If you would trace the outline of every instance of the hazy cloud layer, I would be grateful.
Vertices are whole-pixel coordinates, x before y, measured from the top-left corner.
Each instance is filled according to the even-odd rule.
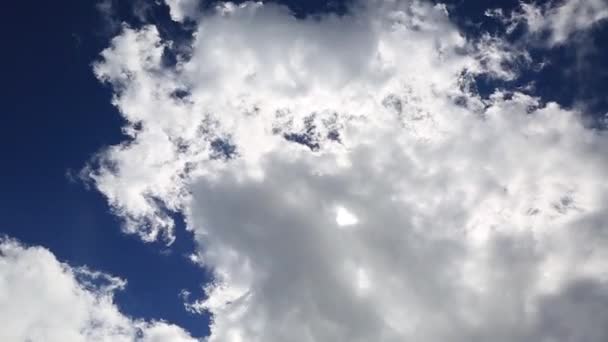
[[[99,272],[83,268],[75,268],[59,262],[52,253],[41,247],[26,247],[13,240],[3,237],[0,242],[0,316],[3,326],[0,330],[0,341],[46,341],[50,342],[119,341],[163,342],[167,341],[195,341],[186,332],[177,326],[158,321],[152,322],[131,319],[120,313],[113,301],[114,292],[123,288],[127,284],[124,280]]]
[[[86,172],[125,222],[125,230],[148,240],[173,240],[171,211],[183,213],[200,246],[192,260],[213,270],[216,278],[195,301],[185,303],[190,311],[210,310],[214,318],[209,341],[574,341],[604,341],[608,338],[607,291],[607,212],[608,138],[604,132],[586,128],[579,113],[516,91],[498,90],[487,100],[474,92],[474,77],[514,79],[521,68],[534,67],[526,52],[488,34],[467,40],[449,20],[445,7],[424,2],[386,0],[357,6],[345,17],[330,15],[297,20],[283,7],[259,3],[223,4],[212,14],[200,15],[189,56],[179,56],[175,67],[163,63],[163,54],[172,44],[159,38],[157,28],[125,29],[103,53],[95,68],[97,77],[115,88],[114,102],[129,123],[124,129],[132,140],[104,150]]]

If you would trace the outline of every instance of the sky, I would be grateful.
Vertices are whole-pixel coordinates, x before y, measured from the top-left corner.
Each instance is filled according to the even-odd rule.
[[[0,57],[4,70],[0,152],[6,161],[0,169],[0,316],[2,341],[265,341],[573,341],[608,341],[608,137],[606,130],[608,75],[608,3],[604,0],[519,1],[455,1],[391,0],[234,2],[186,0],[69,0],[58,2],[11,2],[1,22],[6,50]]]

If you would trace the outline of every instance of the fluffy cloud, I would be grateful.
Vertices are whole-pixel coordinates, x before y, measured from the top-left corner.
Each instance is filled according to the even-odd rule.
[[[420,1],[371,1],[352,8],[350,15],[296,19],[283,7],[259,3],[223,4],[199,21],[189,56],[180,56],[174,66],[165,65],[162,55],[172,44],[160,39],[155,26],[124,30],[103,53],[95,68],[97,77],[115,88],[114,102],[127,121],[128,142],[104,150],[87,173],[125,222],[125,231],[141,235],[144,240],[173,239],[171,212],[182,212],[200,247],[192,259],[213,270],[217,280],[206,286],[202,299],[186,303],[190,311],[210,310],[214,317],[209,341],[483,341],[606,341],[608,316],[597,308],[607,304],[607,200],[608,138],[604,132],[587,129],[579,113],[516,91],[498,90],[488,99],[474,92],[474,77],[513,79],[527,54],[488,34],[468,39],[450,22],[445,7]]]
[[[519,10],[506,15],[500,10],[492,10],[487,12],[488,15],[497,17],[504,21],[508,25],[507,30],[512,31],[520,24],[526,25],[528,30],[532,35],[544,40],[551,46],[563,44],[576,32],[587,30],[608,18],[608,3],[604,0],[563,0],[556,3],[549,2],[543,5],[538,5],[533,2],[529,3],[521,2]]]
[[[0,332],[0,341],[54,341],[61,342],[94,341],[140,341],[145,342],[182,341],[196,341],[180,328],[164,322],[146,322],[142,320],[134,320],[120,313],[113,301],[113,293],[127,285],[124,280],[84,268],[74,268],[57,261],[53,254],[41,247],[26,247],[13,240],[3,237],[0,241],[0,319],[4,325]]]

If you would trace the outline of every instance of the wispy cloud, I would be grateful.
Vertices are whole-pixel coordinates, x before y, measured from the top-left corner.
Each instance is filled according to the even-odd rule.
[[[497,18],[504,22],[507,26],[507,31],[512,33],[519,25],[524,25],[527,31],[534,39],[538,39],[541,42],[553,46],[564,44],[571,38],[573,34],[586,31],[608,19],[608,3],[604,0],[564,0],[560,1],[550,1],[540,5],[534,2],[521,2],[518,10],[509,13],[505,13],[500,9],[487,10],[486,14]]]

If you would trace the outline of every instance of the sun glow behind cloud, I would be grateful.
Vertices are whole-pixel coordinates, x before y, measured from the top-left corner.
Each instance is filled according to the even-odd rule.
[[[340,206],[339,205],[336,209],[336,222],[340,227],[354,225],[358,223],[358,221],[357,217],[345,208]]]
[[[199,246],[194,260],[213,271],[216,279],[186,307],[193,312],[209,311],[214,317],[208,341],[472,341],[544,341],[569,336],[569,340],[606,341],[608,313],[590,314],[598,306],[608,304],[606,246],[608,158],[606,133],[586,128],[580,113],[515,90],[499,89],[485,99],[474,90],[476,77],[512,80],[524,69],[537,67],[525,49],[500,37],[482,33],[468,38],[450,21],[446,7],[425,2],[388,0],[359,3],[345,16],[328,15],[296,20],[285,7],[263,3],[220,4],[213,13],[200,14],[190,1],[169,1],[174,20],[193,19],[197,26],[190,46],[169,66],[162,57],[173,45],[160,37],[158,27],[124,28],[95,64],[96,77],[114,87],[114,103],[125,118],[130,141],[106,149],[86,172],[124,221],[124,230],[147,240],[174,240],[171,212],[182,213]]]

